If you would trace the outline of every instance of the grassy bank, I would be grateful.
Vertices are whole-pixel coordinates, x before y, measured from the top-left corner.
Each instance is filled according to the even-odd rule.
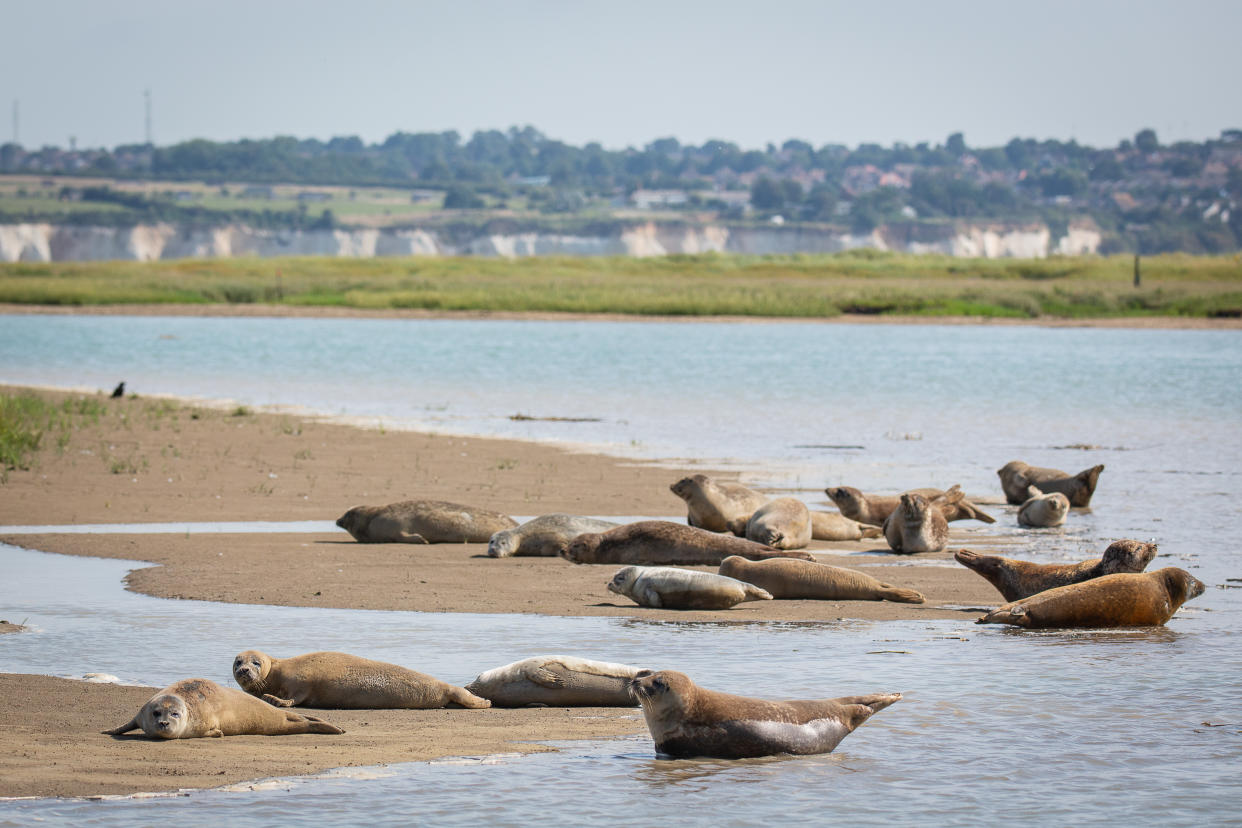
[[[1092,318],[1153,315],[1203,317],[1242,316],[1242,258],[1171,255],[1143,258],[1141,287],[1133,286],[1133,259],[1127,256],[1008,260],[964,259],[934,255],[917,256],[864,250],[838,254],[767,257],[713,255],[648,258],[537,258],[512,260],[475,258],[320,258],[181,260],[165,262],[103,262],[0,265],[0,303],[78,305],[188,303],[254,303],[446,310],[605,312],[653,315],[737,315],[783,317],[829,317],[844,313],[956,316]]]

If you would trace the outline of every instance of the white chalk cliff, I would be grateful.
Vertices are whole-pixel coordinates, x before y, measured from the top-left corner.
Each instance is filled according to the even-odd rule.
[[[147,261],[182,258],[308,256],[363,257],[392,256],[628,256],[639,257],[716,252],[759,254],[828,253],[858,248],[990,258],[1041,258],[1053,254],[1093,254],[1101,247],[1101,233],[1092,225],[1071,225],[1067,233],[1055,239],[1046,225],[966,224],[878,228],[870,233],[856,235],[823,228],[646,222],[618,226],[614,233],[598,235],[534,231],[464,234],[435,227],[393,229],[269,230],[235,224],[216,227],[196,227],[156,224],[119,227],[59,225],[42,223],[0,224],[0,262],[34,262],[109,260]]]

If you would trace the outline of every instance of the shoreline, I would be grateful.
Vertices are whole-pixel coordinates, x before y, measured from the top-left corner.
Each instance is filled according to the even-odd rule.
[[[980,326],[988,325],[1061,328],[1110,328],[1196,330],[1242,330],[1242,318],[1222,318],[1159,316],[1103,317],[1074,319],[1048,317],[1034,318],[967,316],[924,316],[868,314],[843,314],[831,317],[775,317],[714,315],[692,316],[668,316],[613,313],[580,313],[537,311],[467,311],[408,309],[367,309],[342,306],[249,304],[127,304],[105,305],[35,305],[0,303],[0,314],[27,315],[168,316],[199,317],[452,320],[659,322],[752,324],[758,323],[821,324],[868,324]]]
[[[50,434],[28,470],[13,470],[0,486],[0,525],[237,520],[332,520],[354,505],[417,498],[448,500],[513,514],[684,514],[684,504],[667,487],[685,474],[701,472],[729,481],[740,475],[672,460],[662,466],[521,441],[359,428],[292,414],[244,413],[130,397],[114,400],[98,394],[99,416],[75,419],[61,447]],[[797,601],[750,602],[726,611],[694,613],[640,608],[604,587],[616,566],[572,564],[558,558],[486,558],[484,545],[359,544],[342,534],[175,534],[135,535],[13,535],[5,542],[57,554],[153,561],[127,576],[126,588],[149,595],[223,602],[455,612],[499,612],[672,621],[836,623],[838,619],[972,621],[979,606],[1001,602],[984,579],[960,567],[943,565],[947,552],[921,566],[878,549],[874,541],[813,545],[813,552],[826,563],[864,567],[869,574],[923,591],[928,603]],[[644,731],[635,709],[328,711],[323,716],[349,731],[342,736],[235,737],[155,744],[143,738],[115,740],[99,732],[129,718],[153,690],[0,673],[0,770],[0,796],[78,796],[201,788],[267,777],[310,774],[333,768],[552,748],[512,742],[611,738]],[[57,402],[82,395],[5,386]]]

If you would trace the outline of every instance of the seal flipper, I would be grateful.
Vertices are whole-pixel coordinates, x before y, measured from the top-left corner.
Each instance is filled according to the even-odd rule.
[[[140,728],[137,717],[134,717],[127,723],[121,726],[107,730],[101,732],[106,735],[121,735]]]
[[[328,734],[345,734],[345,730],[317,717],[288,712],[286,715],[286,721],[292,723],[299,723],[305,725],[305,729],[300,732]]]
[[[889,584],[881,584],[882,590],[880,594],[880,599],[892,602],[903,603],[921,604],[925,602],[924,596],[919,592],[913,589],[899,588],[893,586]]]
[[[862,523],[860,521],[859,526],[862,539],[875,538],[880,537],[883,533],[882,527],[870,524]]]
[[[453,687],[447,695],[449,702],[468,709],[480,709],[489,708],[493,705],[490,700],[478,696],[463,688]]]
[[[548,688],[559,688],[565,685],[565,681],[563,677],[542,667],[537,667],[531,668],[529,667],[523,670],[523,677],[535,684]]]
[[[997,608],[976,620],[976,624],[986,624],[991,623],[1008,624],[1023,627],[1028,627],[1030,622],[1026,607],[1019,603],[1010,603]]]
[[[420,534],[416,533],[411,533],[402,531],[400,536],[401,542],[405,543],[422,544],[426,544],[430,543]]]
[[[276,707],[289,707],[294,706],[295,701],[291,699],[283,699],[271,694],[263,694],[260,698],[264,701]]]

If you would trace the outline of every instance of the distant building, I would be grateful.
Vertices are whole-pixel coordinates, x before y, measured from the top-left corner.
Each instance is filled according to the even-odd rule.
[[[274,195],[272,186],[255,185],[251,185],[244,188],[238,197],[245,198],[256,199],[260,198],[265,199],[272,199]]]
[[[672,207],[685,205],[688,201],[688,196],[684,190],[635,190],[630,199],[631,203],[638,209],[652,209],[656,207]]]
[[[319,191],[300,191],[297,196],[297,200],[303,202],[325,202],[331,200],[332,196],[331,193]]]

